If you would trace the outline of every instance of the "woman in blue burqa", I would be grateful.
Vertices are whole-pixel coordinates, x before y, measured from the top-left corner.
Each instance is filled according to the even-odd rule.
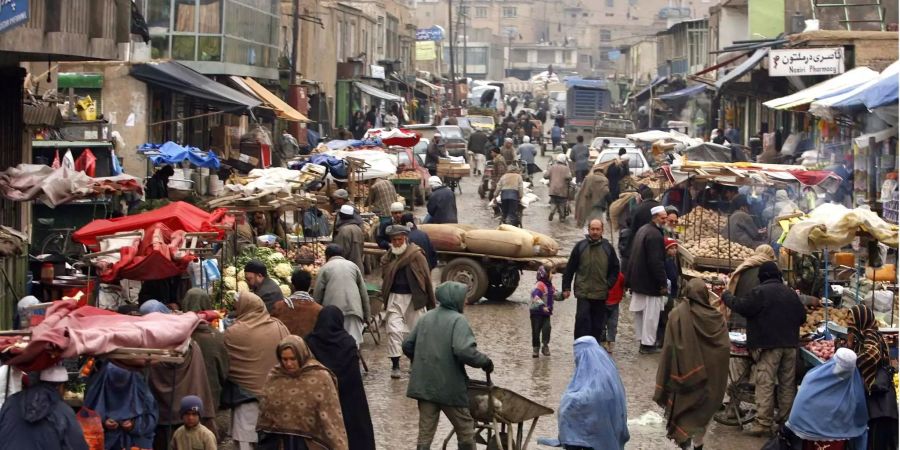
[[[809,371],[804,377],[796,396],[787,422],[784,426],[792,433],[788,433],[788,439],[793,441],[789,448],[803,448],[799,440],[823,443],[829,441],[847,441],[846,450],[866,450],[868,414],[862,377],[856,369],[857,355],[851,349],[841,348],[835,353],[834,357],[820,366]]]
[[[568,450],[606,450],[623,449],[630,438],[627,428],[626,398],[624,388],[616,367],[609,355],[592,336],[583,336],[574,342],[575,371],[571,381],[562,397],[559,411],[558,426],[559,432],[558,439],[539,438],[538,444],[564,448]]]
[[[137,448],[144,449],[152,448],[158,417],[158,406],[142,373],[125,369],[108,361],[97,373],[86,393],[84,403],[85,407],[96,411],[100,417],[104,428],[104,446],[106,450],[116,450]]]

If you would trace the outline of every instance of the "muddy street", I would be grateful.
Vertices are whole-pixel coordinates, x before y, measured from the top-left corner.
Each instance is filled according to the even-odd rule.
[[[534,282],[535,272],[523,272],[518,290],[505,302],[490,302],[467,307],[465,313],[474,330],[480,349],[493,359],[496,369],[492,376],[494,383],[556,410],[573,371],[572,343],[575,312],[574,298],[557,304],[552,321],[551,356],[533,359],[531,355],[529,315],[527,299]],[[617,346],[613,354],[627,392],[630,439],[627,448],[652,449],[677,448],[674,444],[666,439],[662,410],[652,402],[658,355],[639,355],[626,300],[622,305]],[[418,415],[415,401],[405,397],[408,375],[399,381],[389,379],[390,365],[385,345],[376,346],[368,336],[362,350],[371,371],[364,379],[379,448],[390,449],[414,448]],[[535,192],[541,199],[526,210],[523,222],[525,227],[550,235],[559,241],[563,253],[568,254],[575,242],[582,237],[583,231],[576,228],[571,216],[566,224],[548,223],[549,206],[545,186],[537,182]],[[461,222],[483,227],[494,227],[498,225],[485,201],[478,198],[476,178],[470,177],[462,181],[462,195],[456,193]],[[750,450],[760,448],[764,440],[743,435],[738,429],[713,423],[707,435],[706,449]],[[540,418],[530,446],[534,447],[538,436],[556,437],[558,419],[553,415]],[[449,423],[443,416],[437,435],[442,440],[452,430]],[[484,380],[484,372],[469,368],[469,377]],[[542,158],[538,165],[546,169],[548,158]],[[555,275],[554,284],[561,285],[561,275]],[[440,448],[441,441],[436,437],[433,448]],[[401,365],[405,373],[409,362],[404,360]],[[433,274],[436,283],[439,279],[439,268]],[[417,216],[424,216],[423,208],[417,208]],[[455,440],[451,440],[449,448],[455,448]]]

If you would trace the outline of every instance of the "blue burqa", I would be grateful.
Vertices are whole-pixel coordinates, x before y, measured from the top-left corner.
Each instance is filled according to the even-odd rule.
[[[559,447],[564,445],[586,447],[596,450],[623,449],[630,438],[627,428],[627,416],[625,391],[616,367],[606,351],[600,347],[594,337],[587,336],[577,339],[574,344],[575,370],[572,379],[561,399],[558,423],[558,439],[539,439],[538,444]]]
[[[106,363],[96,376],[85,395],[84,405],[98,413],[102,421],[112,419],[120,423],[130,419],[134,425],[130,431],[125,431],[120,427],[113,430],[105,429],[105,450],[129,449],[133,447],[152,448],[158,417],[158,406],[143,375],[137,372],[121,368],[112,363]]]
[[[848,371],[840,373],[835,373],[836,360],[832,359],[820,366],[809,371],[804,377],[794,401],[786,426],[799,437],[806,440],[852,440],[855,449],[866,449],[868,415],[867,406],[862,379],[855,367]]]

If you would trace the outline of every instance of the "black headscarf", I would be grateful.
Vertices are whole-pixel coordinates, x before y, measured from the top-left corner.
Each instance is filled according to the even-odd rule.
[[[342,310],[332,305],[324,307],[320,312],[313,332],[304,339],[316,359],[335,374],[338,380],[338,391],[346,429],[349,440],[349,448],[362,450],[375,449],[374,434],[371,418],[359,368],[358,350],[355,339],[346,332],[343,326],[344,316]]]

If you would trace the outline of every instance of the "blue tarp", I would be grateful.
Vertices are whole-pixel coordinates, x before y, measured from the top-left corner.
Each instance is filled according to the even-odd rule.
[[[870,110],[898,102],[898,90],[900,90],[900,83],[896,74],[890,76],[884,76],[856,94],[832,105],[832,107],[842,109],[850,109],[863,106]]]
[[[161,144],[145,143],[137,150],[143,152],[154,151],[160,154],[148,156],[154,165],[171,164],[176,165],[185,160],[198,167],[216,169],[220,168],[220,161],[213,151],[203,152],[197,148],[193,147],[184,147],[171,141]]]
[[[769,47],[757,49],[754,53],[738,66],[716,81],[715,85],[717,90],[720,90],[728,84],[739,78],[757,66],[767,55],[770,49]]]
[[[349,147],[379,146],[382,146],[382,143],[380,139],[374,138],[376,139],[352,140],[332,140],[326,143],[326,146],[331,150],[338,150]]]
[[[692,96],[702,93],[707,89],[707,86],[703,84],[696,85],[661,95],[656,98],[663,100],[674,100]]]
[[[649,97],[650,90],[660,85],[664,84],[668,81],[668,77],[664,76],[659,76],[650,83],[650,84],[634,95],[632,97],[638,100],[642,100],[646,97]]]

